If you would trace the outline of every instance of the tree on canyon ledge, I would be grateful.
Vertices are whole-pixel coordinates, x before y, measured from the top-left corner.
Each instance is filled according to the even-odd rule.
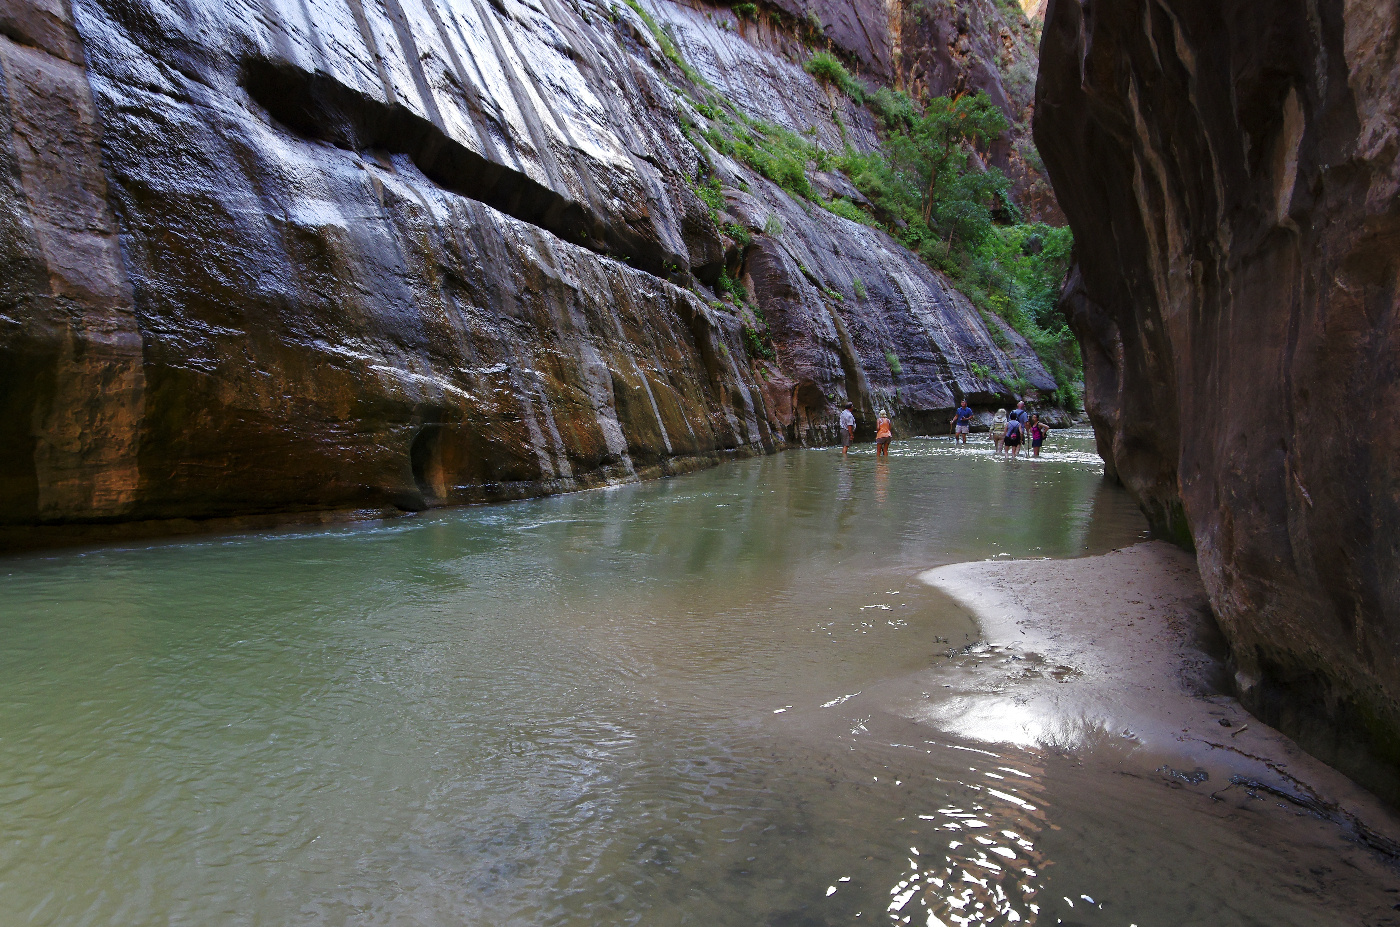
[[[894,131],[889,136],[890,170],[897,181],[890,186],[895,195],[917,198],[908,204],[915,207],[921,221],[915,228],[943,241],[947,253],[961,240],[976,246],[991,229],[993,209],[1004,203],[1009,184],[1002,171],[972,165],[973,151],[986,148],[1009,127],[1006,118],[984,93],[952,99],[939,96],[928,101],[922,114],[913,120],[905,131]]]

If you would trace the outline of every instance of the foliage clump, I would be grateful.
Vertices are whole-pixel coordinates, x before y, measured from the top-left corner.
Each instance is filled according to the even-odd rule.
[[[712,218],[717,222],[719,213],[723,212],[726,207],[719,178],[712,175],[708,180],[695,184],[693,188],[697,195],[706,205],[710,209]]]
[[[723,228],[723,232],[738,244],[742,248],[747,248],[752,242],[752,235],[747,229],[736,223],[727,223]]]
[[[794,132],[756,120],[750,120],[741,125],[729,119],[723,129],[713,126],[700,133],[715,150],[745,163],[792,195],[808,199],[815,196],[806,172],[806,163],[813,159],[820,164],[832,160],[830,153]]]
[[[746,350],[752,358],[772,361],[776,359],[776,352],[771,339],[771,334],[768,324],[760,307],[753,305],[749,308],[756,326],[745,322],[742,327],[742,333]]]
[[[756,4],[751,2],[743,2],[733,6],[733,12],[741,19],[756,20],[758,15],[758,8]]]
[[[867,98],[867,104],[873,113],[879,116],[888,130],[909,129],[917,118],[918,114],[913,101],[908,94],[902,91],[894,91],[886,87],[882,87]]]
[[[748,299],[747,290],[741,282],[728,274],[727,270],[722,270],[715,286],[716,293],[727,297],[737,305],[743,305]]]
[[[849,200],[844,198],[837,198],[829,201],[821,201],[821,205],[829,211],[846,219],[867,225],[874,225],[874,219],[867,213]]]
[[[863,104],[866,99],[865,87],[852,76],[838,58],[828,51],[819,51],[811,56],[803,66],[805,71],[822,83],[834,86],[859,104]]]

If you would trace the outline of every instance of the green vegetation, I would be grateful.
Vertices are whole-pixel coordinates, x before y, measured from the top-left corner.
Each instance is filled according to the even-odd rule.
[[[699,198],[709,207],[713,219],[717,221],[719,213],[725,210],[726,204],[723,197],[721,184],[719,178],[712,175],[707,181],[696,183],[693,188]]]
[[[753,357],[769,360],[774,360],[776,356],[775,351],[771,344],[752,326],[745,324],[742,329],[746,351]]]
[[[827,51],[818,51],[804,65],[804,70],[822,83],[834,86],[858,103],[863,104],[866,98],[865,88],[847,70],[841,62],[834,55]]]
[[[821,201],[822,206],[833,213],[849,220],[868,225],[875,224],[874,219],[866,212],[845,198],[838,198],[830,201]]]
[[[865,286],[863,282],[858,276],[852,279],[852,289],[858,299],[865,300],[869,297]]]
[[[807,161],[814,160],[820,165],[832,163],[832,155],[809,140],[791,131],[756,120],[736,121],[722,112],[718,121],[700,133],[715,150],[745,163],[792,195],[807,199],[815,199],[806,171]]]
[[[721,230],[737,243],[740,247],[747,248],[752,242],[752,234],[745,228],[735,223],[728,223]]]
[[[742,333],[746,350],[752,357],[771,361],[776,359],[776,353],[772,343],[769,328],[761,309],[756,305],[750,305],[749,309],[757,326],[751,325],[746,322],[742,327]]]
[[[989,379],[991,371],[987,366],[977,362],[971,362],[968,366],[974,377],[984,380]]]
[[[774,213],[770,213],[765,220],[763,229],[764,233],[770,237],[778,237],[782,235],[784,231],[784,227],[780,217]]]
[[[742,283],[730,276],[726,270],[722,270],[715,286],[716,292],[728,296],[735,304],[742,305],[748,300],[748,293]]]
[[[985,148],[1008,128],[1004,116],[985,94],[975,94],[952,100],[942,97],[929,100],[923,113],[907,128],[897,125],[887,131],[887,155],[847,153],[846,164],[858,188],[884,209],[909,225],[905,238],[925,258],[935,262],[950,255],[959,241],[977,242],[987,235],[993,223],[993,209],[1005,206],[1005,194],[1009,185],[1002,172],[973,165],[971,148]]]
[[[868,107],[882,119],[887,128],[892,130],[902,128],[907,130],[917,119],[918,113],[911,98],[903,91],[893,91],[883,86],[867,99]]]
[[[736,16],[742,19],[756,20],[758,15],[758,8],[756,4],[751,2],[745,2],[734,5],[732,9]]]

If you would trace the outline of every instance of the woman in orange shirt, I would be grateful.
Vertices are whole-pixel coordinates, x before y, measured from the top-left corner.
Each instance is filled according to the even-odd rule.
[[[892,439],[892,424],[885,411],[880,409],[877,425],[876,443],[877,447],[877,456],[887,456],[890,443]]]

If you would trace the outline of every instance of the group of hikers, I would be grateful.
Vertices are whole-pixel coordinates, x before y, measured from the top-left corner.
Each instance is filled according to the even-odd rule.
[[[997,410],[989,427],[996,455],[1000,456],[1009,452],[1012,458],[1018,457],[1022,446],[1029,440],[1028,456],[1039,457],[1042,446],[1049,433],[1048,427],[1041,423],[1038,415],[1028,413],[1022,400],[1010,413],[1004,407]],[[955,441],[966,444],[974,413],[964,398],[956,410],[952,421]],[[853,403],[848,402],[840,413],[839,421],[842,440],[842,454],[846,454],[855,437],[856,422]],[[892,424],[885,410],[879,410],[876,431],[876,456],[887,456],[892,436]]]
[[[1013,458],[1018,456],[1022,447],[1029,441],[1029,456],[1039,457],[1042,446],[1049,432],[1048,427],[1041,423],[1038,415],[1028,413],[1022,400],[1010,413],[1004,408],[998,409],[989,426],[995,454],[1002,455],[1008,452]],[[974,413],[964,398],[957,409],[953,420],[955,441],[966,444]]]

